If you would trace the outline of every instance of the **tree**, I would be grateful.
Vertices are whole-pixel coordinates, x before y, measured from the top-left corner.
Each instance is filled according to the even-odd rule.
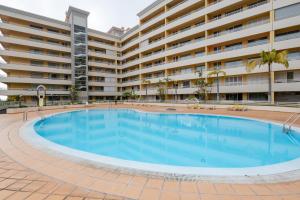
[[[281,64],[285,66],[285,68],[288,68],[289,67],[289,63],[287,58],[288,52],[286,51],[277,52],[274,48],[273,50],[268,52],[262,51],[259,58],[251,61],[247,63],[246,68],[248,72],[250,72],[256,68],[257,66],[261,67],[263,65],[267,64],[268,66],[268,75],[269,73],[268,79],[268,83],[269,87],[268,92],[268,101],[271,103],[275,102],[274,101],[274,99],[272,95],[272,64],[275,63]]]
[[[152,83],[151,82],[150,80],[143,79],[142,84],[146,85],[145,86],[146,94],[146,98],[148,94],[147,95],[148,85]]]
[[[206,101],[209,88],[211,87],[211,84],[202,79],[198,79],[196,82],[197,89],[196,92],[195,92],[198,97],[199,100],[200,98],[201,96],[203,100]]]
[[[165,97],[165,83],[161,80],[159,80],[158,87],[157,91],[161,101],[164,101]]]
[[[122,97],[126,99],[129,99],[131,96],[131,91],[125,91],[124,93],[123,91]]]
[[[175,101],[177,101],[177,93],[179,81],[175,80],[174,79],[173,83],[175,87]]]
[[[138,98],[138,96],[139,95],[135,94],[134,90],[130,90],[132,91],[125,91],[122,96],[126,99],[130,99],[134,100]]]
[[[168,77],[167,77],[163,79],[165,84],[165,99],[167,99],[168,91],[168,85],[170,81],[171,83],[171,79]]]
[[[72,104],[76,101],[78,100],[78,92],[75,86],[71,86],[69,90],[70,94],[70,99]]]
[[[208,73],[208,75],[209,77],[214,76],[216,76],[217,84],[217,101],[221,100],[220,99],[219,88],[219,75],[222,74],[225,76],[226,76],[226,72],[219,69],[215,69],[217,70],[214,70]]]

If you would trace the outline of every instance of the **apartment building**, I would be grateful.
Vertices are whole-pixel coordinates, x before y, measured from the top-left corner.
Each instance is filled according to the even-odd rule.
[[[168,79],[166,97],[170,100],[183,100],[193,96],[197,90],[196,80],[202,79],[212,84],[207,97],[211,100],[215,100],[217,91],[215,76],[208,76],[209,72],[218,69],[225,71],[226,75],[221,74],[219,78],[221,100],[267,101],[268,88],[268,66],[262,66],[250,72],[246,72],[246,63],[257,58],[262,50],[268,51],[272,49],[280,50],[288,50],[289,68],[276,64],[273,65],[271,74],[272,80],[272,96],[274,101],[300,101],[300,0],[157,0],[139,13],[139,25],[127,30],[114,27],[106,33],[88,28],[88,12],[72,7],[67,12],[65,21],[59,21],[0,5],[0,27],[1,33],[0,42],[3,47],[0,51],[0,55],[5,62],[0,65],[0,69],[7,73],[7,77],[0,77],[0,82],[7,84],[8,89],[0,91],[0,95],[15,96],[21,94],[25,101],[35,101],[36,89],[37,85],[46,85],[48,100],[69,100],[69,88],[74,85],[80,93],[80,98],[84,100],[99,100],[121,98],[123,91],[132,91],[143,99],[153,100],[159,99],[158,90],[161,81]]]

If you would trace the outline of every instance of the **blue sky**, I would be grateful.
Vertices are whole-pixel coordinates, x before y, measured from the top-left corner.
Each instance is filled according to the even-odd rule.
[[[111,26],[124,27],[132,27],[138,24],[138,18],[136,14],[144,8],[154,2],[154,0],[0,0],[0,4],[42,15],[56,19],[61,20],[65,20],[65,13],[70,5],[90,12],[89,21],[89,27],[95,29],[106,32]]]

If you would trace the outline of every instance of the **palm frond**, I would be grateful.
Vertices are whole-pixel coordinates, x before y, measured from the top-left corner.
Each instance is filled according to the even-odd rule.
[[[209,76],[207,77],[215,76],[219,76],[221,74],[224,76],[226,76],[226,72],[222,70],[218,70],[220,69],[211,71],[207,74]]]
[[[256,58],[255,60],[252,60],[246,64],[246,71],[249,72],[253,71],[257,66],[257,65],[261,65],[259,64],[263,62],[259,62]]]
[[[282,64],[287,68],[289,67],[288,56],[288,51],[284,50],[286,51],[284,51],[277,53],[277,55],[274,61],[275,63]]]

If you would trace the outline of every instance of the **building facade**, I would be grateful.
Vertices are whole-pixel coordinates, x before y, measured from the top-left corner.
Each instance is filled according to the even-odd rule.
[[[41,85],[47,86],[47,100],[69,100],[70,89],[73,85],[79,92],[80,100],[96,100],[114,99],[121,96],[124,91],[130,91],[144,99],[153,100],[161,98],[158,91],[162,81],[166,81],[167,89],[164,96],[170,100],[183,100],[194,96],[198,89],[197,80],[203,80],[211,84],[208,90],[208,99],[215,100],[217,91],[215,76],[208,76],[209,72],[219,69],[227,73],[219,76],[220,100],[266,101],[268,96],[268,79],[269,75],[267,66],[261,66],[250,72],[246,71],[246,63],[253,59],[258,58],[261,51],[268,51],[272,49],[288,51],[289,69],[277,63],[273,65],[271,74],[272,80],[272,96],[275,101],[282,102],[288,101],[295,102],[300,101],[300,0],[158,0],[137,14],[140,20],[138,25],[128,30],[113,27],[109,32],[105,33],[88,28],[88,12],[72,7],[67,11],[65,21],[60,21],[0,5],[0,28],[1,32],[0,41],[2,47],[0,55],[4,61],[0,67],[7,75],[0,77],[0,82],[7,84],[7,90],[0,90],[0,95],[11,96],[21,96],[25,102],[36,102],[36,86]]]

